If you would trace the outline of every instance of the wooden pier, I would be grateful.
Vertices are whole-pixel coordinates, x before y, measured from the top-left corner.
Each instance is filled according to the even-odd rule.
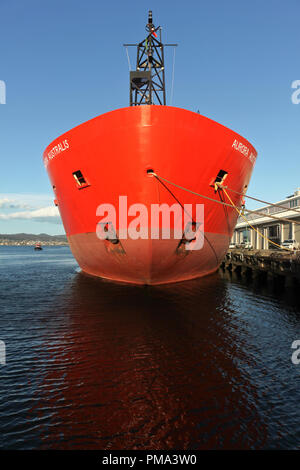
[[[224,260],[221,265],[221,269],[226,270],[233,271],[239,274],[251,277],[259,277],[267,279],[278,280],[287,283],[287,284],[300,282],[300,250],[290,252],[275,250],[258,250],[236,249],[230,249],[227,253]]]

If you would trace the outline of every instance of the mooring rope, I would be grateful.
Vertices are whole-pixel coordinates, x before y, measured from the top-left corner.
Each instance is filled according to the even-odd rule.
[[[219,201],[210,197],[196,192],[175,183],[161,176],[154,172],[150,173],[148,174],[150,174],[158,179],[166,182],[180,189],[200,197],[225,206],[234,208],[235,207],[231,204],[221,201]],[[259,210],[252,210],[248,209],[244,209],[247,213],[252,214],[257,214],[266,217],[274,219],[274,220],[285,221],[296,224],[296,225],[300,225],[300,222],[295,221],[287,218],[280,218],[266,213]],[[217,183],[216,183],[219,187],[223,188],[223,186]]]
[[[182,208],[189,216],[191,219],[193,224],[195,224],[195,223],[192,217],[186,210],[184,207],[184,206],[174,194],[164,183],[157,174],[152,171],[148,173],[155,177],[160,184],[166,189],[179,204]],[[217,254],[212,244],[206,236],[204,232],[203,234],[205,240],[206,240],[210,247],[213,252],[217,262],[218,263],[221,261],[218,258]]]
[[[181,207],[186,214],[190,217],[193,223],[194,223],[194,221],[192,217],[186,210],[184,206],[180,201],[174,194],[163,182],[164,181],[160,181],[158,176],[154,173],[151,174],[163,185],[163,186],[172,196]]]
[[[274,242],[264,235],[257,229],[253,226],[236,206],[233,202],[229,195],[224,187],[221,186],[222,189],[225,194],[239,215],[239,216],[243,218],[250,227],[263,238],[267,240],[270,244],[271,243],[276,246],[287,251],[290,251],[290,249],[286,248],[284,248],[280,245]]]
[[[290,252],[291,250],[287,248],[284,248],[280,245],[274,242],[257,230],[247,219],[239,209],[234,203],[227,192],[225,188],[220,183],[216,183],[219,190],[222,189],[225,194],[230,202],[228,203],[214,199],[191,190],[175,183],[170,181],[154,172],[148,172],[153,176],[167,189],[179,204],[183,207],[182,203],[176,197],[172,192],[163,182],[164,181],[180,189],[200,197],[222,205],[233,208],[236,210],[240,217],[242,217],[251,228],[260,236],[279,248]],[[277,219],[278,220],[283,221],[283,220],[295,223],[300,225],[300,223],[284,218],[278,218],[261,212],[245,209],[246,212],[250,213],[254,213]]]
[[[280,208],[286,211],[289,210],[300,214],[300,210],[299,210],[292,208],[288,208],[278,204],[268,202],[245,194],[232,189],[227,186],[221,186],[224,188],[234,193],[258,202],[266,204],[271,206]]]
[[[187,188],[181,186],[166,179],[161,176],[158,175],[154,172],[150,173],[149,173],[162,183],[162,181],[164,181],[178,188],[188,192],[195,195],[214,202],[230,207],[232,207],[232,205],[209,197],[198,193]]]

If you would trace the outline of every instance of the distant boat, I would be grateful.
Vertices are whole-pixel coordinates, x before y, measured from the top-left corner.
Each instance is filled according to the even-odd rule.
[[[41,243],[36,243],[34,247],[34,250],[42,250],[42,248]]]

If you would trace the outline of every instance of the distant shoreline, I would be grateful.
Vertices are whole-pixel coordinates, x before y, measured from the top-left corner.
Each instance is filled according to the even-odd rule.
[[[15,234],[0,234],[0,246],[34,246],[37,242],[44,246],[68,246],[68,241],[66,235],[49,235],[45,233],[36,234],[19,233]]]
[[[0,240],[0,246],[35,246],[37,242],[32,240],[13,241],[11,240]],[[43,246],[69,246],[68,242],[60,241],[45,241],[40,244]]]

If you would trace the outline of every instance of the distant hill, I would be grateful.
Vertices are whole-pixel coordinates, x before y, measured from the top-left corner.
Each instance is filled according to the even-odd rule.
[[[0,234],[0,238],[4,238],[8,240],[12,240],[16,241],[25,240],[47,241],[67,241],[67,237],[64,235],[56,235],[52,236],[45,233],[37,234],[39,235],[33,234],[22,233],[18,233],[16,234]]]
[[[19,233],[15,234],[0,234],[0,240],[7,240],[11,242],[22,242],[31,241],[48,242],[52,243],[53,242],[63,242],[67,243],[67,239],[66,235],[54,235],[54,236],[46,234],[47,233],[35,234],[22,233]]]

